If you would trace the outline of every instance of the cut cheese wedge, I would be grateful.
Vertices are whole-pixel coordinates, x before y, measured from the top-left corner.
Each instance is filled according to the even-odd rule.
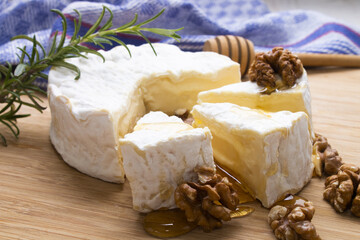
[[[72,58],[67,61],[78,66],[81,72],[80,80],[74,80],[76,75],[73,71],[60,67],[53,67],[49,74],[48,96],[52,119],[50,130],[50,140],[65,162],[82,172],[94,177],[111,182],[124,182],[124,173],[118,139],[132,131],[137,120],[150,110],[160,110],[172,115],[178,109],[185,109],[190,110],[197,100],[197,95],[201,91],[217,88],[224,85],[240,81],[240,75],[239,64],[232,61],[227,57],[211,52],[182,52],[177,46],[162,44],[154,44],[157,56],[153,52],[149,45],[136,46],[128,46],[132,54],[131,58],[124,47],[116,47],[106,52],[100,51],[106,61],[95,55],[87,55],[88,59],[82,58]]]
[[[301,190],[312,177],[313,165],[311,159],[311,154],[312,150],[310,137],[308,129],[308,122],[307,115],[303,112],[298,112],[294,113],[287,111],[282,111],[274,113],[266,112],[259,110],[255,110],[229,103],[205,103],[194,106],[192,113],[195,127],[208,127],[211,131],[213,138],[212,143],[215,161],[230,171],[242,182],[247,186],[251,194],[260,200],[264,207],[269,207],[287,194],[294,194]]]
[[[120,146],[123,158],[124,168],[131,187],[134,209],[141,212],[147,212],[161,208],[172,208],[176,207],[174,199],[174,192],[177,186],[182,183],[188,181],[197,181],[197,175],[193,169],[204,166],[215,168],[212,151],[211,142],[211,134],[208,128],[194,128],[190,125],[183,123],[181,119],[176,117],[169,117],[165,114],[161,112],[150,112],[139,120],[132,133],[127,134],[123,139],[120,139]]]
[[[284,110],[294,112],[303,111],[309,116],[309,127],[312,138],[314,138],[314,135],[312,125],[311,98],[306,72],[304,69],[303,75],[296,81],[296,85],[289,89],[283,90],[279,90],[270,94],[263,94],[261,93],[264,88],[259,86],[254,82],[249,82],[251,81],[237,83],[224,86],[216,89],[200,92],[198,98],[199,103],[207,102],[210,103],[219,103],[226,102],[236,104],[238,105],[255,109],[261,109],[270,112],[275,112]]]

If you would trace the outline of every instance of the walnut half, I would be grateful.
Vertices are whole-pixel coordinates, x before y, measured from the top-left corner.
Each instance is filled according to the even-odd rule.
[[[313,204],[309,201],[305,201],[304,204],[300,205],[283,206],[279,205],[274,206],[270,211],[268,217],[268,221],[277,239],[286,240],[306,239],[307,240],[318,240],[322,238],[318,235],[314,226],[311,222],[315,211]]]
[[[351,211],[353,215],[356,215],[354,216],[360,217],[360,185],[359,183],[356,193],[356,195],[352,203]]]
[[[349,164],[345,164],[340,167],[340,169],[338,173],[327,178],[325,182],[325,189],[323,193],[324,199],[328,201],[334,208],[338,212],[343,212],[346,210],[354,203],[354,207],[352,211],[356,216],[360,216],[359,211],[359,189],[357,192],[357,196],[353,199],[359,184],[359,167]]]
[[[195,222],[202,227],[205,232],[210,232],[213,228],[218,228],[222,226],[222,221],[231,221],[231,210],[235,210],[239,202],[239,199],[231,184],[226,177],[222,178],[220,175],[216,174],[212,168],[202,168],[195,170],[198,174],[199,182],[189,182],[179,185],[176,189],[174,195],[176,205],[185,212],[188,222]]]
[[[264,93],[268,93],[269,94],[277,89],[286,89],[291,87],[295,85],[296,81],[303,73],[303,66],[299,58],[288,50],[284,49],[281,47],[274,47],[271,52],[265,53],[256,53],[255,59],[250,67],[249,72],[249,78],[251,81],[256,82],[260,86],[268,88]],[[277,73],[281,78],[279,81],[275,76]]]
[[[323,171],[326,175],[333,175],[338,173],[339,169],[343,163],[342,164],[342,159],[339,155],[337,150],[332,148],[330,144],[328,142],[327,138],[326,138],[319,134],[315,134],[315,139],[313,143],[313,160],[315,157],[316,161],[313,161],[315,166],[314,170],[316,175],[321,176]]]

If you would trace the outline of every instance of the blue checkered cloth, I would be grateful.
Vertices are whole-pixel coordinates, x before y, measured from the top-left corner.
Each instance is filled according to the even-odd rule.
[[[28,45],[27,49],[31,50],[31,43],[21,40],[10,41],[11,37],[21,34],[31,36],[35,35],[38,41],[46,47],[50,44],[55,32],[62,30],[61,19],[49,10],[54,8],[62,10],[66,17],[69,28],[67,32],[69,39],[73,32],[73,19],[78,17],[73,9],[79,10],[83,16],[83,21],[80,33],[85,33],[97,19],[104,4],[114,12],[114,28],[129,22],[138,12],[138,21],[142,21],[153,16],[162,9],[167,9],[155,22],[149,24],[148,27],[169,28],[185,28],[179,32],[182,37],[180,42],[150,33],[144,33],[152,42],[161,42],[178,45],[184,51],[201,51],[205,41],[218,35],[238,35],[253,41],[256,51],[267,51],[276,46],[283,46],[294,52],[351,54],[360,55],[360,28],[342,22],[314,11],[297,10],[273,13],[270,12],[266,4],[260,0],[146,0],[104,0],[100,3],[96,1],[50,0],[6,0],[0,2],[0,61],[3,65],[7,61],[13,64],[18,64],[18,59],[16,55],[20,51],[16,48]],[[117,37],[129,44],[139,45],[146,42],[139,37],[120,33]],[[40,80],[36,83],[43,88],[47,88],[45,80]],[[95,45],[88,44],[88,48],[99,49]],[[111,45],[105,45],[105,49],[111,49]],[[104,21],[110,16],[106,15]]]

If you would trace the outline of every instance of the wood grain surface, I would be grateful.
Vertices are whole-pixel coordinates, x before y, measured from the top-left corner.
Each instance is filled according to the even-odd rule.
[[[29,111],[33,114],[30,118],[19,121],[21,132],[20,139],[16,140],[7,133],[9,147],[0,146],[0,239],[152,239],[142,228],[142,215],[132,209],[132,199],[128,182],[120,185],[108,183],[86,176],[66,164],[56,152],[49,141],[50,110],[48,108],[43,114],[24,108],[22,112]],[[360,69],[329,68],[327,69],[308,69],[312,96],[313,118],[315,131],[328,137],[330,144],[337,149],[345,162],[360,164]],[[322,239],[360,239],[360,218],[353,217],[350,213],[338,214],[322,198],[324,179],[313,178],[300,194],[315,203],[316,211],[313,221]],[[181,239],[275,239],[267,223],[267,209],[261,207],[258,201],[246,205],[254,206],[256,210],[248,217],[236,219],[224,224],[223,228],[209,233],[203,233],[201,229],[197,229],[179,238]],[[0,125],[0,132],[6,129]]]

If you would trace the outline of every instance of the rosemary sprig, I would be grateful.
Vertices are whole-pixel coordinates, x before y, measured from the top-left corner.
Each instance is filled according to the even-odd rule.
[[[10,63],[5,66],[0,65],[0,122],[8,128],[17,139],[20,131],[17,125],[17,119],[30,116],[30,114],[18,114],[20,108],[24,105],[34,108],[41,112],[46,108],[41,105],[42,101],[37,95],[40,93],[47,94],[33,83],[36,78],[43,78],[47,79],[49,77],[42,72],[50,66],[61,66],[72,70],[76,72],[75,80],[80,78],[80,71],[77,66],[65,61],[66,59],[76,57],[88,57],[82,53],[88,53],[97,55],[105,61],[104,57],[98,52],[80,44],[85,43],[93,43],[103,48],[105,43],[111,45],[115,42],[125,47],[131,57],[131,53],[124,42],[113,36],[119,33],[124,33],[141,36],[149,43],[155,54],[156,52],[148,38],[142,33],[145,31],[172,38],[179,41],[180,37],[176,32],[183,28],[175,29],[147,28],[143,26],[157,19],[164,11],[164,9],[151,18],[143,22],[136,24],[137,20],[137,15],[128,23],[120,27],[111,29],[112,25],[113,14],[111,10],[104,5],[102,11],[97,20],[91,28],[82,36],[79,35],[81,24],[81,12],[74,10],[78,16],[78,20],[74,19],[74,32],[69,43],[65,46],[65,41],[67,33],[67,22],[64,15],[58,10],[51,10],[59,15],[62,19],[62,23],[63,31],[58,41],[58,32],[55,33],[50,49],[47,53],[43,46],[36,40],[35,36],[32,38],[25,35],[20,35],[12,38],[12,40],[19,39],[23,39],[31,41],[33,47],[31,53],[26,52],[26,47],[20,48],[19,63],[14,70]],[[109,19],[100,27],[106,11],[110,14]],[[0,131],[0,138],[5,147],[7,144],[5,136]],[[25,101],[22,96],[28,96]],[[44,57],[40,57],[40,51]]]

